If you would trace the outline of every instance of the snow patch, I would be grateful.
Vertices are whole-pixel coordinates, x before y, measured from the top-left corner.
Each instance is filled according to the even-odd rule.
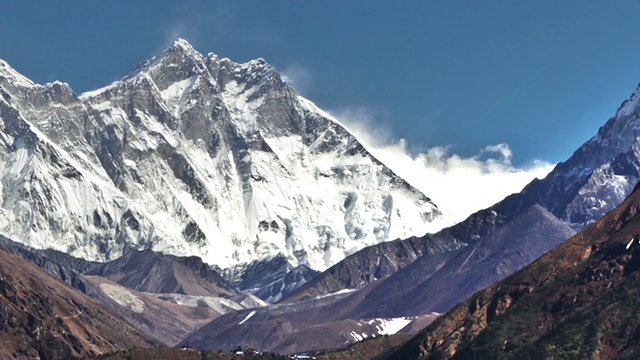
[[[120,286],[104,283],[100,285],[100,289],[109,297],[120,305],[129,309],[137,313],[141,313],[145,311],[145,303],[126,288]]]
[[[358,325],[362,329],[359,331],[354,330],[348,333],[348,337],[356,341],[361,341],[368,338],[386,335],[391,335],[395,334],[412,322],[416,318],[412,317],[404,317],[400,318],[380,318],[361,321]]]
[[[195,307],[206,305],[220,314],[224,315],[230,312],[240,310],[246,307],[233,301],[232,300],[220,297],[202,296],[178,294],[172,293],[147,293],[147,294],[166,301],[169,301],[182,306]]]
[[[248,314],[247,315],[244,319],[239,322],[238,325],[242,325],[243,324],[247,321],[257,313],[257,311],[253,310],[255,311],[252,311]]]

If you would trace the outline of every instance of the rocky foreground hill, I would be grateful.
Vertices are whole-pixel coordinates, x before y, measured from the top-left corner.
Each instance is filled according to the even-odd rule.
[[[138,330],[122,317],[101,304],[53,277],[31,262],[0,249],[0,358],[61,359],[95,355],[107,352],[136,347],[153,347],[161,345],[160,341]]]

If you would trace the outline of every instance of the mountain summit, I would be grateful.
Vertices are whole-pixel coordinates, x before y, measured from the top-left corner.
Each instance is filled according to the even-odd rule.
[[[301,97],[262,59],[239,64],[212,54],[204,56],[181,38],[161,55],[142,63],[133,73],[103,88],[77,96],[66,83],[36,85],[0,61],[0,159],[2,206],[0,213],[0,232],[37,248],[50,247],[91,260],[114,259],[130,249],[151,249],[178,255],[198,255],[209,263],[225,267],[281,254],[294,266],[303,264],[320,271],[367,245],[437,230],[433,222],[441,215],[434,203],[379,161],[346,129],[308,100]]]

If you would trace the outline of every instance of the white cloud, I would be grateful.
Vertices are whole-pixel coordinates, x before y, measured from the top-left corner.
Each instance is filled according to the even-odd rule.
[[[299,93],[304,94],[309,87],[311,86],[313,79],[310,71],[304,67],[300,65],[294,64],[288,64],[283,70],[278,70],[283,80],[295,89]]]
[[[163,38],[161,46],[162,52],[167,48],[175,41],[179,38],[191,38],[188,40],[194,42],[194,36],[191,32],[186,24],[181,22],[177,22],[172,24],[172,25],[165,29]]]
[[[451,153],[449,147],[434,147],[418,154],[411,154],[405,140],[394,141],[389,138],[389,131],[382,130],[375,123],[368,108],[353,108],[330,112],[363,142],[371,153],[395,172],[432,199],[446,216],[442,226],[448,226],[463,220],[474,212],[489,207],[509,195],[518,192],[527,184],[535,178],[543,178],[553,169],[554,165],[537,159],[527,166],[517,167],[512,164],[512,151],[508,144],[489,145],[479,151],[477,155],[466,157]]]

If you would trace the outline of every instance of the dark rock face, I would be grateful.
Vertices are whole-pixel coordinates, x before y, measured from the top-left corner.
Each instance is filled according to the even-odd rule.
[[[358,289],[391,275],[425,255],[434,259],[445,259],[467,244],[460,243],[453,238],[444,236],[439,238],[427,236],[427,237],[393,241],[366,248],[349,257],[327,270],[304,285],[283,300],[282,303],[289,303],[312,298],[346,289]]]
[[[45,250],[34,249],[0,236],[0,248],[24,258],[37,265],[53,276],[86,293],[87,282],[82,275],[98,276],[110,279],[125,287],[143,292],[156,293],[172,293],[190,295],[217,296],[230,297],[238,294],[237,289],[223,278],[221,270],[204,263],[197,257],[179,257],[155,252],[151,250],[139,251],[132,251],[117,259],[106,263],[93,262],[71,256],[65,253],[49,249]]]
[[[278,301],[316,276],[318,272],[304,265],[293,267],[284,256],[279,255],[274,258],[256,261],[249,264],[245,264],[224,270],[225,278],[233,284],[240,290],[246,292],[250,292],[254,295],[268,302],[272,303]],[[264,226],[271,226],[268,223]]]
[[[340,346],[351,340],[349,333],[355,329],[368,333],[374,332],[379,323],[371,324],[349,319],[341,320],[340,316],[350,306],[345,302],[349,294],[344,294],[297,302],[292,304],[274,305],[261,308],[249,309],[223,315],[189,335],[179,346],[183,346],[209,350],[218,349],[229,350],[240,344],[265,351],[271,351],[281,353],[294,353],[310,350],[318,350]]]
[[[120,258],[107,263],[92,262],[72,257],[67,254],[53,250],[37,250],[0,236],[0,248],[18,256],[38,266],[52,276],[59,279],[100,303],[103,307],[125,319],[139,331],[157,339],[167,346],[175,345],[196,329],[226,312],[234,309],[259,305],[246,295],[239,294],[235,288],[221,277],[220,270],[203,263],[201,259],[196,257],[188,257],[184,258],[148,251],[133,251]],[[187,302],[191,296],[197,299],[212,299],[213,305],[201,300],[196,304],[180,305],[174,298]],[[133,302],[122,302],[122,295],[127,299],[133,299]],[[222,305],[217,305],[215,301],[220,301]]]
[[[49,274],[86,294],[89,286],[83,278],[81,274],[103,264],[72,257],[65,253],[53,250],[38,250],[30,248],[24,245],[13,241],[3,236],[0,236],[0,249],[25,259],[41,268]]]
[[[574,234],[572,229],[540,206],[536,205],[531,208],[480,241],[472,243],[450,257],[423,256],[404,268],[396,272],[375,288],[350,317],[361,318],[416,316],[433,312],[443,313],[472,294],[515,272]]]
[[[219,270],[203,263],[201,259],[196,257],[178,257],[154,252],[150,250],[143,251],[133,251],[113,261],[102,264],[97,264],[92,268],[84,272],[85,275],[95,275],[110,279],[125,287],[143,292],[156,293],[171,293],[210,296],[223,296],[227,297],[237,294],[237,290],[222,277]]]

